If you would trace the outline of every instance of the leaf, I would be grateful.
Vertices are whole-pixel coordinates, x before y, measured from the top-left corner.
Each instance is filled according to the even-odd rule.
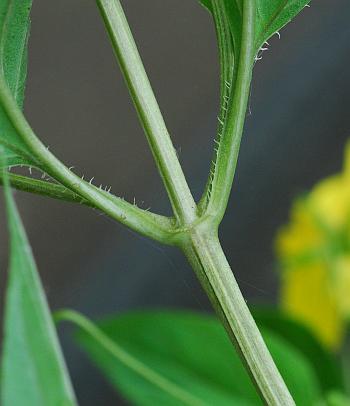
[[[272,309],[264,308],[266,309],[254,309],[252,313],[257,323],[261,327],[266,328],[275,333],[297,348],[310,363],[313,367],[323,391],[340,390],[344,388],[343,377],[341,373],[342,369],[338,359],[335,358],[334,354],[327,351],[320,343],[306,326],[289,318],[279,311]]]
[[[292,20],[303,8],[309,4],[311,0],[248,0],[247,3],[250,3],[256,10],[256,14],[254,26],[255,36],[255,49],[257,53],[262,45],[272,36]],[[199,0],[202,5],[210,11],[214,18],[216,26],[220,26],[219,19],[217,14],[217,10],[221,9],[223,13],[227,18],[235,46],[235,54],[238,55],[241,47],[244,6],[242,0]]]
[[[348,406],[350,403],[350,399],[345,393],[337,392],[333,391],[333,392],[328,393],[326,399],[326,405],[329,406]]]
[[[1,51],[0,55],[2,68],[10,89],[14,95],[20,107],[24,106],[23,105],[25,83],[27,72],[27,48],[29,25],[29,15],[31,8],[32,0],[2,0],[0,7],[0,25],[1,29],[0,40],[0,47]]]
[[[273,35],[281,29],[287,24],[305,7],[309,4],[311,0],[257,0],[257,15],[256,42],[256,48],[257,50]]]
[[[196,404],[225,406],[232,405],[261,405],[261,401],[238,357],[219,322],[212,317],[186,312],[158,311],[131,313],[109,319],[99,324],[103,333],[117,346],[153,371],[194,396],[199,400]],[[78,341],[92,359],[104,372],[111,383],[136,405],[147,406],[158,404],[174,405],[191,404],[174,400],[170,395],[136,372],[114,355],[88,332],[79,330]],[[315,374],[309,363],[300,352],[282,338],[266,329],[264,336],[268,346],[297,404],[310,406],[319,396],[319,388]]]
[[[252,46],[254,50],[251,60],[251,66],[254,62],[254,59],[261,48],[268,39],[282,28],[296,16],[312,0],[247,0],[245,6],[242,0],[199,0],[200,3],[212,14],[217,34],[221,69],[221,107],[218,134],[223,131],[231,88],[233,88],[235,79],[237,72],[242,46],[247,48],[250,47],[249,41],[253,42]],[[248,8],[255,7],[254,20],[250,22]],[[250,39],[244,32],[244,25],[249,25],[250,29],[246,29],[246,33],[253,31],[254,35]]]
[[[27,46],[30,22],[29,18],[32,2],[32,0],[0,0],[0,71],[20,108],[23,106],[24,93],[27,70]],[[9,166],[20,165],[25,164],[35,166],[36,161],[26,146],[21,140],[12,124],[10,122],[3,108],[0,105],[0,141],[6,161]]]
[[[22,109],[23,105],[26,77],[27,75],[27,48],[30,25],[30,12],[32,4],[32,0],[0,0],[0,87],[8,87],[19,108]],[[0,104],[0,143],[2,156],[0,160],[0,179],[1,177],[1,171],[4,161],[9,167],[23,165],[31,166],[43,169],[42,166],[31,151],[19,136],[14,126],[9,119],[3,107]],[[27,190],[40,192],[47,189],[50,196],[60,198],[61,194],[52,193],[51,183],[41,182],[40,188],[37,188],[37,183],[29,177],[23,177],[23,181],[25,180]]]
[[[6,175],[4,184],[9,226],[11,251],[8,288],[6,294],[4,334],[4,342],[1,369],[1,406],[72,406],[76,404],[75,399],[48,306],[26,235],[10,191]]]

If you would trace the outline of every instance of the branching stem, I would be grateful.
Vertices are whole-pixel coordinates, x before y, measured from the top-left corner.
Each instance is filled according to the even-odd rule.
[[[239,65],[234,85],[236,89],[231,92],[230,109],[228,113],[228,120],[223,139],[220,143],[211,194],[207,208],[204,212],[197,210],[152,90],[119,0],[96,0],[103,18],[142,124],[144,128],[153,154],[166,188],[181,230],[177,243],[188,259],[226,329],[230,338],[238,350],[246,367],[264,402],[269,405],[291,406],[295,404],[276,366],[246,305],[217,237],[217,228],[225,211],[232,184],[245,117],[251,77],[252,61],[254,57],[254,26],[256,11],[255,0],[243,0],[243,31]]]
[[[163,243],[176,245],[184,252],[227,331],[231,340],[236,347],[264,402],[269,405],[292,406],[294,402],[282,379],[251,315],[224,254],[217,236],[217,230],[227,206],[235,170],[248,100],[254,54],[254,29],[257,10],[255,0],[243,0],[242,18],[243,24],[237,71],[231,76],[230,71],[224,73],[226,79],[232,79],[227,115],[219,145],[213,176],[210,185],[210,193],[199,210],[192,196],[150,84],[119,0],[96,0],[104,21],[148,141],[171,203],[176,221],[140,209],[80,179],[53,155],[36,136],[27,122],[8,88],[4,78],[0,74],[0,103],[10,122],[25,145],[43,171],[69,190],[64,190],[61,186],[38,181],[28,186],[22,177],[11,176],[15,186],[22,189],[33,187],[40,193],[74,201],[77,195],[82,202],[96,208],[140,233]],[[118,354],[144,373],[149,373],[119,350]],[[228,59],[233,58],[229,46],[223,56]],[[155,377],[159,385],[167,384],[161,378]],[[94,335],[98,333],[85,324]]]
[[[164,121],[142,62],[123,10],[119,1],[103,0],[96,0],[99,7],[122,71],[128,86],[129,90],[145,132],[156,163],[162,178],[172,205],[174,213],[180,224],[191,223],[196,217],[196,206],[188,186]]]

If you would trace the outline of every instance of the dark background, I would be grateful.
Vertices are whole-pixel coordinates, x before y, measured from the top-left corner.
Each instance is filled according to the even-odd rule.
[[[314,0],[282,33],[279,41],[276,35],[270,42],[271,48],[256,65],[245,132],[231,200],[221,230],[222,243],[248,303],[274,303],[278,282],[273,253],[273,240],[276,229],[288,219],[288,211],[292,198],[311,187],[317,180],[341,169],[343,144],[350,135],[350,77],[349,26],[350,4],[348,0]],[[25,112],[35,131],[68,166],[74,165],[76,173],[95,178],[95,184],[112,185],[112,192],[160,213],[169,214],[169,204],[113,54],[98,11],[92,0],[36,0],[33,7],[28,80]],[[138,236],[96,212],[84,207],[16,192],[16,198],[33,248],[44,285],[52,308],[69,307],[95,317],[137,308],[162,307],[184,307],[210,312],[210,307],[187,263],[178,252]],[[193,192],[199,198],[207,175],[215,133],[218,102],[218,65],[215,33],[210,17],[194,0],[124,0],[123,4],[153,86]],[[81,406],[123,404],[101,376],[74,347],[67,329],[63,328],[63,344]],[[7,259],[7,238],[3,211],[1,206],[0,260],[2,289],[4,284]]]

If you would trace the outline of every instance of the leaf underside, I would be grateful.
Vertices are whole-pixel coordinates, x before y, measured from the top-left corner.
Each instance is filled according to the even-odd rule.
[[[0,0],[0,74],[4,76],[5,81],[17,103],[19,108],[23,108],[24,97],[27,72],[27,49],[30,26],[30,13],[32,4],[32,0]],[[19,136],[16,130],[10,121],[1,105],[0,106],[0,144],[1,148],[0,171],[0,179],[2,175],[1,171],[2,165],[6,162],[7,167],[26,166],[41,168],[40,164]],[[36,186],[36,182],[29,177],[24,177],[28,186],[27,189],[35,190]],[[49,196],[60,198],[60,194],[55,195],[52,191]],[[45,189],[45,182],[41,182],[41,187],[39,191]],[[47,184],[47,189],[52,190],[51,184]]]
[[[278,310],[266,307],[262,308],[253,309],[252,313],[259,326],[273,331],[296,347],[297,347],[313,366],[317,366],[314,370],[317,376],[319,382],[324,393],[334,390],[342,391],[344,387],[344,381],[339,360],[333,353],[328,352],[306,326],[288,317]]]
[[[255,29],[255,46],[256,52],[272,36],[287,24],[306,6],[312,1],[310,0],[247,0],[254,2],[256,10]],[[222,8],[227,16],[231,29],[231,33],[234,38],[234,42],[237,43],[236,52],[239,51],[238,46],[241,36],[243,15],[243,0],[199,0],[201,4],[213,14],[215,21],[215,8]]]
[[[24,94],[27,71],[27,45],[30,25],[30,21],[29,17],[32,3],[32,0],[1,0],[0,5],[0,71],[20,108],[23,107]],[[35,160],[14,129],[1,105],[0,107],[0,143],[3,149],[3,162],[6,161],[9,166],[22,165],[28,165],[35,166]]]
[[[3,180],[6,198],[11,248],[9,278],[5,307],[4,340],[1,368],[1,405],[6,406],[48,406],[53,405],[71,406],[75,405],[75,398],[61,352],[49,309],[27,238],[11,194],[6,173],[1,169],[8,166],[25,165],[35,166],[36,162],[19,136],[0,105],[0,170]],[[27,46],[30,22],[29,17],[32,0],[0,0],[0,73],[4,78],[18,105],[22,110],[27,68]]]
[[[221,80],[222,96],[226,96],[222,89],[225,89],[224,83],[232,84],[230,78],[234,77],[233,73],[237,64],[234,60],[238,61],[241,50],[243,18],[243,0],[199,0],[202,5],[212,14],[217,32],[221,67]],[[254,43],[255,53],[256,55],[267,40],[287,24],[305,7],[309,4],[311,0],[246,0],[255,4],[256,12],[254,26]],[[255,63],[252,59],[251,64]]]
[[[11,249],[8,286],[6,294],[4,332],[4,340],[1,369],[1,406],[52,406],[57,405],[72,406],[76,404],[75,399],[63,358],[50,312],[26,235],[10,191],[6,175],[4,174],[5,180],[4,185],[10,236],[10,249]]]

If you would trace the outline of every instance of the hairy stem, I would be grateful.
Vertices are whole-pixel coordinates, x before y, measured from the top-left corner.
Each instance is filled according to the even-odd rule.
[[[69,202],[73,202],[82,204],[86,205],[90,207],[95,207],[93,203],[82,198],[65,187],[59,184],[41,180],[37,179],[29,178],[25,176],[20,175],[11,173],[6,173],[9,180],[11,187],[18,190],[52,198]],[[4,180],[3,176],[0,176],[0,185],[4,185]]]
[[[19,190],[68,202],[78,203],[101,211],[101,209],[93,200],[84,198],[68,189],[60,184],[50,182],[10,173],[7,174],[12,188]],[[175,227],[175,219],[167,217],[143,210],[113,195],[106,191],[98,189],[92,185],[91,186],[100,192],[107,199],[116,205],[121,207],[125,206],[125,212],[134,216],[138,216],[140,212],[146,215],[155,240],[171,245],[176,242],[178,231]],[[147,223],[143,223],[145,234],[150,237],[146,224]],[[4,179],[0,175],[0,185],[4,184]]]
[[[67,168],[63,163],[54,156],[36,136],[19,108],[10,91],[2,74],[0,76],[0,103],[6,115],[21,139],[36,159],[41,164],[41,168],[54,179],[84,199],[93,202],[94,206],[121,223],[138,232],[153,239],[171,244],[173,237],[173,230],[169,226],[171,222],[170,220],[138,208],[120,198],[114,197],[94,186],[84,181]]]
[[[234,68],[235,63],[233,38],[230,29],[227,14],[225,9],[225,5],[222,0],[212,0],[212,14],[215,22],[215,26],[218,45],[220,64],[220,110],[218,118],[217,135],[215,141],[214,156],[211,162],[209,174],[203,194],[198,206],[201,213],[202,213],[206,210],[211,194],[214,178],[217,163],[218,153],[217,147],[222,140],[225,122],[227,117],[228,103],[234,80],[234,74],[236,74],[236,70]]]
[[[256,12],[255,0],[244,0],[243,5],[243,32],[238,69],[235,81],[235,91],[231,92],[230,109],[228,113],[228,120],[218,152],[211,194],[207,210],[198,212],[186,181],[145,71],[119,0],[97,0],[103,18],[129,89],[145,131],[148,141],[169,196],[173,209],[181,230],[177,243],[188,259],[223,323],[231,339],[236,346],[262,398],[267,405],[292,406],[294,402],[279,373],[244,300],[217,238],[217,228],[225,211],[232,184],[244,122],[251,77],[252,60],[254,52],[254,27]]]
[[[230,97],[228,105],[227,115],[220,139],[214,162],[214,172],[212,176],[212,180],[209,184],[210,192],[207,198],[207,190],[202,198],[208,200],[206,211],[210,214],[215,216],[219,225],[224,215],[231,190],[236,167],[243,130],[249,95],[252,72],[252,64],[255,55],[254,40],[254,30],[256,14],[256,7],[255,0],[245,0],[243,3],[243,15],[242,38],[240,49],[236,51],[237,63],[238,64],[236,73],[232,77],[232,82],[227,84],[230,88]]]

